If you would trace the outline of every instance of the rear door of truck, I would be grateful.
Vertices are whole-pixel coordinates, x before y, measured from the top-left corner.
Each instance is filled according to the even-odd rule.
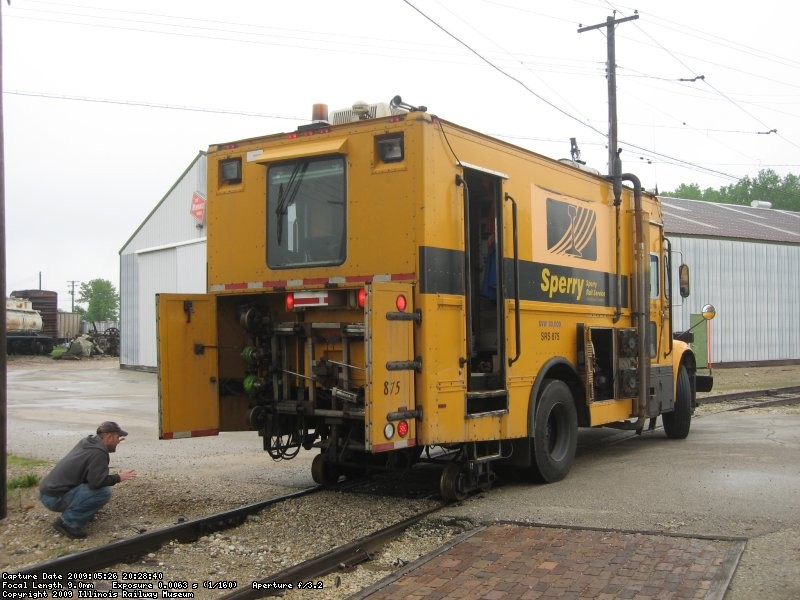
[[[159,428],[159,439],[171,439],[215,435],[220,432],[217,347],[216,296],[203,294],[156,294],[158,345]]]

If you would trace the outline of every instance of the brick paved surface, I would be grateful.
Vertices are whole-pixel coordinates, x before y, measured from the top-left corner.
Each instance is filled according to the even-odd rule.
[[[486,528],[369,595],[369,600],[520,599],[581,599],[601,600],[624,599],[705,599],[712,588],[717,590],[727,582],[725,570],[731,568],[728,557],[733,542],[661,535],[566,529],[508,524],[497,524]]]

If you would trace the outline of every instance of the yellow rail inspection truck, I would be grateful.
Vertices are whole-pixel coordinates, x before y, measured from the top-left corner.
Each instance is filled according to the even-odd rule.
[[[442,496],[449,501],[492,484],[497,463],[545,483],[564,479],[573,463],[579,427],[615,426],[640,431],[661,416],[667,438],[686,438],[698,391],[711,389],[711,376],[699,374],[690,344],[673,337],[670,251],[658,198],[644,193],[634,175],[605,178],[572,164],[556,161],[443,120],[396,97],[388,104],[364,104],[328,115],[325,105],[315,105],[315,120],[297,131],[211,146],[208,153],[207,294],[158,294],[160,438],[171,439],[253,429],[263,438],[263,447],[273,459],[291,459],[303,448],[320,450],[312,464],[313,479],[324,484],[371,470],[408,466],[423,458],[445,462],[440,481]],[[681,265],[681,295],[688,295],[688,271]]]

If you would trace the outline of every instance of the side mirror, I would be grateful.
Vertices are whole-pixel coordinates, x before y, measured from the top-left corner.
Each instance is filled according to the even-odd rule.
[[[714,318],[716,314],[716,310],[714,306],[710,304],[705,304],[702,309],[702,315],[705,320],[709,321]]]
[[[710,304],[705,304],[702,309],[702,316],[704,320],[699,321],[687,330],[683,332],[677,333],[674,335],[674,339],[689,343],[693,343],[694,339],[693,329],[705,321],[709,321],[714,318],[716,314],[716,310],[714,306]]]
[[[679,268],[679,291],[681,297],[686,298],[690,295],[689,268],[687,264],[682,264]]]

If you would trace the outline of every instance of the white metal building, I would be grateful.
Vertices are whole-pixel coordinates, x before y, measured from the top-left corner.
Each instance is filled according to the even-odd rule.
[[[201,151],[120,250],[120,324],[121,334],[120,363],[122,367],[156,369],[157,359],[155,299],[156,293],[204,293],[206,289],[206,247],[204,201],[207,191],[206,153]]]
[[[718,314],[710,325],[710,360],[713,364],[800,360],[800,213],[769,208],[722,204],[662,197],[666,233],[672,242],[673,251],[682,253],[682,261],[691,267],[691,294],[674,313],[674,329],[679,332],[689,327],[689,315],[700,313],[704,303],[714,304]],[[676,303],[681,301],[680,295],[673,293]]]

